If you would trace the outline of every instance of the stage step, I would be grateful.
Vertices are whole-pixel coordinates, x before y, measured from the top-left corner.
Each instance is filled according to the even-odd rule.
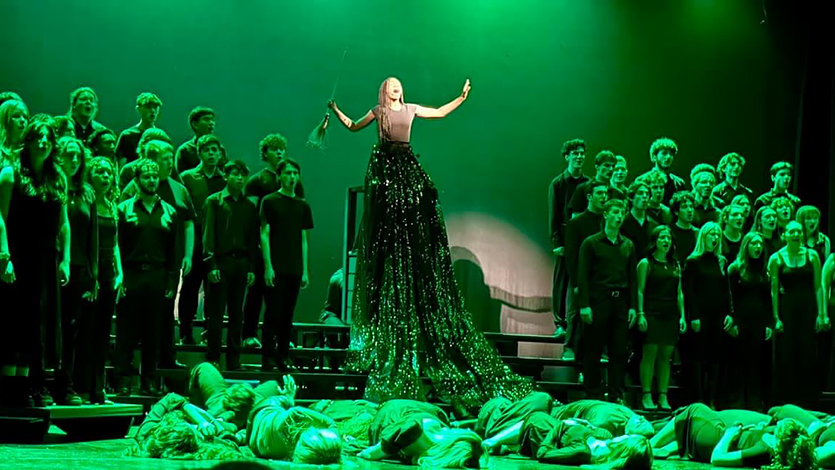
[[[134,421],[139,422],[144,415],[143,404],[115,403],[110,405],[54,406],[39,408],[28,408],[20,409],[0,408],[0,442],[15,442],[38,443],[43,442],[51,424],[56,426],[66,433],[66,439],[74,441],[86,440],[117,439],[125,437]]]

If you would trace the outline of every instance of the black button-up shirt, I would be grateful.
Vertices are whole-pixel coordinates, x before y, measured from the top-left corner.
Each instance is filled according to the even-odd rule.
[[[752,206],[754,205],[755,200],[753,191],[740,183],[738,183],[736,189],[726,182],[728,181],[723,181],[714,187],[711,194],[715,197],[722,201],[721,207],[729,205],[737,195],[745,195]]]
[[[252,197],[256,198],[259,205],[263,198],[278,191],[281,187],[281,183],[277,175],[271,167],[266,167],[261,170],[249,178],[245,186],[244,193],[247,197]],[[300,180],[296,186],[295,193],[296,197],[304,199],[305,195],[304,189]]]
[[[74,118],[70,117],[72,121],[74,126],[75,134],[76,138],[80,139],[85,146],[88,146],[88,140],[90,136],[97,130],[102,129],[106,127],[101,124],[93,119],[85,126],[78,122]]]
[[[587,238],[582,244],[580,252],[578,279],[579,295],[579,308],[590,307],[590,299],[594,293],[608,293],[612,291],[626,291],[623,295],[629,295],[629,305],[631,309],[637,309],[637,287],[636,276],[637,260],[634,245],[629,239],[619,234],[615,243],[609,240],[604,230]]]
[[[580,184],[590,180],[585,174],[576,178],[572,177],[567,169],[551,181],[549,188],[549,218],[550,236],[553,248],[561,247],[565,245],[565,235],[566,223],[571,217],[569,206],[577,188]]]
[[[210,195],[205,202],[203,216],[203,242],[204,258],[209,267],[209,271],[218,269],[217,259],[227,256],[236,256],[245,257],[248,262],[248,272],[255,272],[255,267],[259,254],[258,250],[259,240],[259,218],[258,209],[254,203],[241,193],[236,200],[225,188],[221,191]]]
[[[697,202],[694,206],[694,215],[692,225],[699,228],[708,222],[714,222],[719,223],[721,219],[721,211],[719,207],[721,204],[721,200],[710,195],[707,200],[701,203]]]
[[[801,199],[794,195],[787,192],[781,193],[776,192],[772,189],[757,198],[754,205],[754,212],[760,208],[765,206],[769,206],[775,198],[783,197],[787,198],[794,204],[795,210],[800,207]]]
[[[179,174],[182,173],[197,166],[200,162],[197,147],[197,137],[194,137],[180,146],[177,150],[175,156],[175,166]]]
[[[119,205],[118,239],[122,263],[126,269],[143,269],[143,265],[168,271],[168,290],[175,289],[179,276],[180,263],[176,255],[180,234],[180,219],[175,208],[157,196],[153,208],[149,211],[139,197],[130,198]]]
[[[201,162],[198,166],[192,169],[182,172],[180,176],[183,184],[189,192],[196,213],[202,215],[205,202],[209,196],[225,189],[226,183],[222,174],[217,168],[213,175],[207,176],[203,170]],[[202,225],[202,217],[197,219],[198,225]]]
[[[675,256],[681,265],[683,265],[694,249],[696,244],[698,233],[698,229],[692,226],[686,230],[673,223],[671,227],[675,250]]]
[[[578,283],[578,276],[580,248],[585,239],[601,231],[602,215],[586,210],[586,211],[570,219],[566,224],[565,237],[565,256],[570,287],[577,287]]]
[[[645,214],[643,225],[638,221],[630,211],[625,215],[623,223],[620,230],[621,235],[625,236],[633,242],[635,249],[637,259],[642,259],[647,257],[649,251],[648,246],[650,242],[652,231],[659,225],[647,214]]]

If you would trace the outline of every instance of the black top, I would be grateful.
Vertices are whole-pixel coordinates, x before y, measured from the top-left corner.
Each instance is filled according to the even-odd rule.
[[[196,214],[202,215],[205,202],[209,196],[223,190],[226,186],[226,182],[219,168],[211,176],[207,176],[202,169],[202,162],[196,167],[181,173],[181,181],[188,191],[195,209]],[[202,216],[196,220],[197,225],[202,225]]]
[[[185,187],[170,177],[168,179],[160,181],[157,192],[158,196],[164,201],[172,206],[176,209],[179,222],[178,226],[181,232],[178,237],[178,246],[176,251],[176,255],[181,261],[184,257],[185,228],[184,223],[196,220],[196,213],[189,194]],[[138,194],[138,188],[135,179],[124,190],[121,197],[122,201],[126,200]]]
[[[586,210],[586,211],[569,220],[566,227],[565,242],[565,256],[570,286],[575,288],[578,284],[578,276],[580,248],[582,244],[588,237],[600,232],[601,228],[602,216]]]
[[[692,225],[699,228],[708,222],[719,222],[721,218],[721,211],[719,208],[722,201],[711,196],[706,202],[701,204],[697,203],[694,206],[694,215]]]
[[[548,196],[549,202],[549,217],[550,237],[554,248],[565,246],[565,239],[564,239],[567,222],[571,219],[571,212],[569,209],[569,204],[579,185],[589,180],[588,176],[582,175],[576,178],[572,177],[569,172],[566,170],[551,181],[549,188]],[[585,207],[577,213],[587,209]]]
[[[203,219],[203,242],[204,258],[210,271],[218,269],[217,258],[227,256],[239,256],[247,258],[249,265],[249,272],[254,272],[258,256],[259,234],[259,216],[255,203],[241,194],[236,200],[227,190],[223,190],[209,196],[204,206]]]
[[[723,232],[722,239],[722,254],[726,259],[729,264],[735,261],[739,252],[742,239],[744,235],[740,236],[740,238],[736,241],[730,240]]]
[[[666,174],[667,177],[664,189],[664,197],[662,203],[668,206],[673,195],[677,192],[686,190],[686,182],[680,177],[671,172]],[[653,170],[652,168],[650,171],[640,176],[644,176]]]
[[[194,168],[200,163],[197,147],[197,142],[198,138],[194,137],[181,145],[177,150],[175,156],[175,166],[178,172],[182,173],[187,170]]]
[[[313,225],[312,213],[309,205],[302,199],[288,197],[278,192],[276,192],[263,198],[260,210],[260,219],[262,224],[268,224],[270,228],[270,250],[272,266],[275,273],[301,276],[303,272],[302,243],[302,231],[312,229]]]
[[[678,291],[680,275],[680,268],[677,262],[673,264],[668,262],[664,263],[658,261],[652,255],[647,258],[648,263],[643,296],[643,311],[648,315],[679,316],[678,303]]]
[[[719,326],[720,328],[725,317],[731,313],[730,295],[727,280],[716,256],[711,253],[705,253],[698,257],[687,259],[683,275],[683,286],[685,293],[685,298],[690,321],[703,319],[701,329]]]
[[[727,182],[723,181],[715,186],[712,191],[712,196],[722,201],[721,206],[722,207],[729,205],[737,195],[745,195],[753,207],[755,200],[753,191],[740,183],[738,183],[736,188],[731,187]]]
[[[261,170],[249,178],[244,189],[244,194],[248,197],[256,197],[259,205],[264,197],[277,191],[281,188],[281,183],[277,175],[271,167],[266,167]],[[295,194],[297,198],[305,198],[305,192],[300,180],[295,189]]]
[[[671,210],[666,205],[662,204],[657,208],[649,207],[646,210],[646,215],[649,217],[659,225],[668,225],[672,224],[673,220],[673,216]]]
[[[648,256],[650,240],[652,231],[659,225],[646,214],[643,225],[638,222],[630,210],[624,217],[624,220],[620,230],[622,235],[630,239],[634,243],[637,258],[642,259]]]
[[[97,130],[102,129],[105,127],[97,121],[91,119],[91,120],[86,127],[82,125],[70,116],[74,126],[76,138],[80,139],[85,146],[88,146],[88,138]]]
[[[165,269],[168,273],[168,290],[175,289],[178,281],[180,264],[176,255],[178,241],[181,231],[178,226],[180,222],[176,209],[165,201],[158,197],[150,213],[144,203],[137,197],[126,200],[119,205],[118,240],[122,263],[125,269],[141,269],[146,265],[156,268]]]
[[[698,234],[698,230],[692,226],[688,229],[682,229],[676,224],[672,224],[671,229],[675,246],[675,256],[679,263],[683,264],[695,248]]]
[[[571,198],[570,196],[567,213],[569,218],[574,214],[579,214],[586,210],[588,206],[588,199],[585,193],[586,189],[593,179],[586,179],[588,180],[578,184]],[[607,193],[611,196],[613,189],[609,186],[607,189]]]
[[[632,309],[637,308],[637,284],[635,279],[637,260],[633,243],[627,238],[619,234],[615,243],[609,240],[604,230],[587,238],[581,245],[580,253],[578,279],[579,285],[579,305],[581,309],[590,306],[590,299],[595,293],[618,290],[628,290],[630,300],[629,304]]]
[[[68,217],[70,224],[71,235],[70,240],[70,248],[71,264],[83,268],[88,278],[84,282],[93,282],[91,286],[81,286],[86,290],[92,289],[98,272],[98,220],[93,193],[89,187],[87,189],[68,194]]]
[[[760,208],[764,206],[768,206],[772,203],[775,198],[782,197],[788,198],[794,205],[795,210],[800,207],[801,202],[800,198],[788,192],[782,193],[775,192],[773,188],[757,198],[754,204],[754,213]]]
[[[105,283],[113,279],[116,273],[115,257],[115,248],[117,245],[117,222],[114,218],[98,215],[99,247],[99,276],[101,289],[113,289],[112,282],[109,286]]]
[[[770,288],[771,284],[765,269],[766,259],[748,261],[752,265],[742,275],[736,265],[732,265],[728,271],[728,281],[730,289],[734,322],[738,327],[741,337],[750,337],[764,340],[765,328],[773,324],[773,319]]]
[[[128,163],[138,159],[137,148],[139,142],[144,131],[140,129],[138,124],[122,131],[119,135],[115,152],[117,160],[121,162],[122,158]]]
[[[609,187],[609,200],[614,199],[621,200],[627,202],[628,200],[628,195],[626,191],[613,187]]]

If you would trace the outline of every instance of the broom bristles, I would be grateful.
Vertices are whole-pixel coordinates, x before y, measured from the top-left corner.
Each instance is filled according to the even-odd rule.
[[[310,134],[308,138],[307,145],[314,148],[321,149],[325,149],[325,141],[326,133],[329,121],[329,113],[326,114],[319,124]]]

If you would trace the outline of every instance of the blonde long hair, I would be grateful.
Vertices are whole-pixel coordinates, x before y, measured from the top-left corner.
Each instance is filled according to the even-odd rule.
[[[388,96],[389,84],[391,80],[400,80],[393,76],[387,78],[381,85],[378,94],[378,105],[379,109],[378,124],[378,135],[381,142],[385,140],[390,134],[391,126],[390,119],[388,115]],[[400,101],[401,105],[405,106],[404,96],[401,83],[401,93],[399,101]]]
[[[417,464],[423,469],[452,468],[488,468],[489,456],[481,446],[482,440],[480,436],[471,430],[453,429],[444,429],[441,433],[444,438],[428,449],[417,460]]]
[[[722,231],[720,225],[714,222],[706,222],[701,228],[698,234],[697,241],[693,251],[688,257],[687,260],[699,258],[708,251],[706,249],[706,239],[711,230],[717,230],[719,233],[719,239],[711,252],[719,261],[719,265],[723,272],[726,264],[726,259],[722,256],[721,251]]]

